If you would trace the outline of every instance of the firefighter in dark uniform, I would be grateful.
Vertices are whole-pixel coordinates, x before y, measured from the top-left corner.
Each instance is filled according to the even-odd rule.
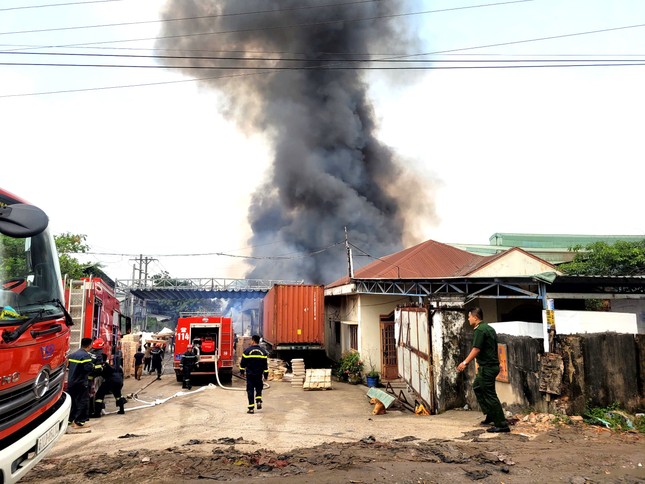
[[[115,366],[114,367],[105,362],[103,366],[102,380],[103,380],[95,396],[95,404],[93,418],[100,418],[105,407],[104,399],[107,394],[112,393],[115,398],[116,404],[119,408],[118,414],[125,414],[124,406],[127,401],[122,395],[123,381],[123,372],[122,368]],[[108,355],[104,355],[105,360]]]
[[[95,400],[96,398],[96,394],[103,381],[102,377],[103,367],[105,360],[103,350],[105,344],[102,338],[98,337],[92,341],[90,353],[93,365],[93,370],[88,378],[90,383],[89,390],[90,397],[89,406],[89,411],[90,417],[94,417],[96,410]]]
[[[244,351],[240,363],[240,375],[246,374],[246,387],[248,399],[248,404],[247,413],[253,414],[256,406],[258,410],[262,408],[262,401],[263,379],[268,379],[268,356],[266,351],[259,345],[261,338],[257,335],[252,335],[253,344]]]
[[[155,344],[151,349],[152,365],[152,371],[157,371],[157,380],[161,379],[162,368],[163,356],[162,350],[159,344]]]
[[[93,361],[89,352],[92,342],[91,338],[83,338],[81,341],[81,348],[71,354],[68,359],[67,391],[70,395],[72,400],[72,406],[69,419],[72,428],[82,428],[88,426],[86,423],[89,417],[89,382],[88,378],[94,369]]]
[[[193,345],[189,344],[186,351],[182,354],[180,362],[180,369],[182,370],[183,380],[182,388],[190,390],[192,386],[190,378],[191,378],[191,374],[198,362],[198,357],[194,350]]]

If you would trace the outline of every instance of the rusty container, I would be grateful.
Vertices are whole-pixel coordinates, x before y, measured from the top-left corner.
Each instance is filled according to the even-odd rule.
[[[262,313],[263,317],[262,326],[262,337],[276,349],[285,349],[306,348],[312,346],[322,346],[324,342],[324,285],[274,285],[264,298]]]

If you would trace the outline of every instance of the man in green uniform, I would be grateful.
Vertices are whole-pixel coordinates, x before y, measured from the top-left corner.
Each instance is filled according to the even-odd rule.
[[[497,345],[497,336],[495,330],[483,321],[483,311],[478,307],[473,307],[468,314],[468,323],[474,328],[473,347],[464,361],[457,366],[458,371],[464,371],[466,366],[475,358],[479,367],[473,383],[473,390],[482,411],[485,415],[485,419],[481,424],[494,424],[486,431],[495,433],[500,432],[511,432],[495,388],[495,380],[500,370]]]

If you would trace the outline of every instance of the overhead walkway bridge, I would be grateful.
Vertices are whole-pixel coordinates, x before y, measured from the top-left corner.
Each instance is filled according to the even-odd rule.
[[[261,299],[275,284],[303,284],[303,281],[298,281],[247,279],[207,278],[173,279],[135,280],[116,280],[116,292],[145,300],[176,300],[221,298],[230,299]]]

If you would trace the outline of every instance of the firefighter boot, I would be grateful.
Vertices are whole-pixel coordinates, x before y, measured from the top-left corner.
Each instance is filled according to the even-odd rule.
[[[92,415],[91,414],[92,418],[101,418],[102,414],[102,410],[105,408],[103,403],[104,402],[96,400],[94,406],[94,411]]]
[[[125,413],[124,406],[126,402],[127,404],[127,399],[123,397],[120,397],[116,402],[116,403],[119,408],[117,414],[123,414]]]

